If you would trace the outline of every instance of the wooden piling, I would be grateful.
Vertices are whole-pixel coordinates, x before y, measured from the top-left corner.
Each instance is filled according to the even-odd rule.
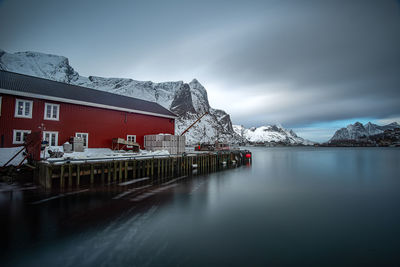
[[[76,171],[77,180],[76,183],[77,188],[79,188],[80,184],[80,164],[77,164]]]
[[[128,178],[128,161],[124,161],[124,180],[125,182]]]
[[[72,165],[70,162],[68,165],[68,185],[69,189],[72,189],[72,178],[73,174],[72,171],[73,173]]]
[[[107,162],[107,183],[110,184],[111,182],[111,162]]]
[[[60,190],[62,191],[64,188],[64,165],[61,165],[60,168]]]
[[[122,182],[122,161],[117,162],[119,163],[118,166],[119,164],[118,168],[119,166],[118,171],[118,178],[119,182]]]
[[[93,185],[94,183],[94,164],[90,164],[90,184]]]
[[[105,179],[105,167],[103,162],[101,165],[101,181],[102,185],[104,185]]]
[[[151,177],[153,180],[154,176],[154,156],[151,160]]]
[[[52,182],[52,178],[53,168],[52,166],[47,166],[46,174],[45,179],[45,189],[51,189]]]
[[[133,164],[132,169],[132,179],[135,179],[136,177],[136,171],[137,171],[136,167],[137,163],[136,165],[136,160],[134,159],[132,163]]]

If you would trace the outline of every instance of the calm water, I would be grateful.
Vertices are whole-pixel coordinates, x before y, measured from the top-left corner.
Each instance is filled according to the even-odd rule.
[[[99,189],[31,205],[32,196],[26,193],[1,194],[1,253],[2,264],[13,266],[245,266],[400,266],[400,149],[368,148],[251,148],[254,158],[252,167],[243,167],[185,180],[141,201],[126,199],[112,200],[116,193],[111,190]]]

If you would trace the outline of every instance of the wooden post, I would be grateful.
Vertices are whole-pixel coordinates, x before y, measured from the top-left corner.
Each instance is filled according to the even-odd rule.
[[[68,172],[69,170],[68,175],[68,186],[71,190],[72,188],[72,165],[70,162],[68,165]]]
[[[132,169],[132,179],[135,179],[136,177],[136,159],[134,159],[132,163],[133,164]]]
[[[142,178],[143,176],[143,160],[141,159],[142,160],[138,160],[138,178]]]
[[[168,159],[166,158],[164,158],[163,161],[164,162],[163,167],[163,176],[165,179],[168,175],[167,168],[168,170]]]
[[[94,164],[90,164],[90,184],[93,185],[94,183]]]
[[[164,159],[161,159],[161,176],[163,179],[164,175]]]
[[[141,161],[139,158],[137,161],[137,178],[141,178]]]
[[[113,168],[114,166],[113,173],[113,181],[115,182],[117,179],[117,166],[118,162],[116,161],[114,161],[114,165]]]
[[[181,158],[179,155],[177,158],[176,156],[176,161],[177,165],[176,163],[176,168],[177,176],[181,176],[181,171],[180,158]]]
[[[165,158],[163,160],[163,176],[164,178],[167,177],[168,173],[167,172],[168,164],[168,160],[169,159]]]
[[[111,180],[111,162],[107,162],[107,183],[110,184]]]
[[[102,185],[104,185],[105,179],[105,170],[104,163],[102,163],[101,166],[101,181]]]
[[[47,168],[45,182],[45,189],[51,189],[52,183],[52,176],[53,170],[52,166],[48,166]]]
[[[80,164],[77,164],[76,170],[77,176],[77,180],[76,185],[78,189],[80,185]]]
[[[160,176],[160,159],[157,159],[157,177],[159,180]]]
[[[63,190],[64,188],[64,167],[63,163],[60,167],[60,190]]]
[[[141,161],[141,177],[145,177],[146,175],[146,161],[147,160],[143,159]]]
[[[149,177],[150,175],[150,161],[148,158],[146,161],[146,177]]]
[[[203,173],[203,160],[202,155],[199,155],[199,167],[198,165],[199,172]]]
[[[119,165],[118,163],[119,167],[119,182],[123,181],[122,180],[122,164],[123,166],[122,161],[119,161]]]
[[[166,160],[166,175],[167,177],[171,177],[171,160],[170,155]]]
[[[128,161],[124,161],[124,180],[126,181],[128,178]]]
[[[205,172],[208,173],[208,155],[204,155],[205,167]]]
[[[174,158],[170,156],[170,160],[169,158],[170,164],[170,176],[173,177],[174,177],[174,172],[173,174],[174,168],[173,166],[174,162]]]
[[[169,173],[170,177],[171,177],[175,176],[173,174],[173,157],[170,156],[169,159]]]
[[[186,156],[184,160],[185,170],[185,175],[188,175],[189,173],[189,156]]]
[[[181,162],[180,166],[181,170],[181,172],[184,176],[185,174],[185,156],[183,156],[180,158]]]
[[[169,158],[165,158],[164,161],[164,165],[165,163],[164,168],[164,177],[167,178],[169,177]]]
[[[151,178],[155,177],[154,176],[154,156],[151,160]]]

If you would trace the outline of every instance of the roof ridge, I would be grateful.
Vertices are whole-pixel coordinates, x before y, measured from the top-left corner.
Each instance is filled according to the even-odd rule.
[[[79,85],[58,81],[53,80],[41,77],[29,75],[21,73],[4,70],[0,69],[1,72],[7,72],[13,74],[24,76],[30,78],[40,79],[46,81],[57,83],[60,83],[69,86],[77,87],[95,91],[98,92],[102,92],[108,94],[131,98],[151,103],[155,103],[161,106],[161,105],[156,102],[142,99],[130,96],[118,94],[107,91],[92,88]]]
[[[151,111],[161,115],[167,115],[177,117],[176,115],[168,109],[160,105],[159,103],[129,96],[113,93],[106,91],[63,82],[53,80],[9,71],[5,70],[0,70],[3,75],[10,75],[10,77],[15,76],[38,82],[46,82],[50,88],[52,84],[58,84],[61,86],[65,86],[69,88],[73,91],[82,91],[82,93],[86,92],[87,95],[82,97],[85,98],[86,96],[86,102],[96,103],[101,104],[105,104],[105,102],[112,102],[109,98],[113,97],[118,103],[118,97],[121,103],[122,99],[131,100],[137,103],[124,103],[127,105],[138,106],[142,106],[138,109],[149,113],[149,109],[153,110],[158,109],[158,111]],[[77,100],[77,96],[72,97],[70,96],[60,96],[60,92],[57,92],[57,90],[49,90],[47,87],[47,93],[45,88],[28,88],[24,87],[22,91],[29,92],[35,94],[39,93],[44,95],[51,96],[57,95],[57,97],[72,100]],[[102,96],[102,101],[93,101],[93,99],[88,100],[91,94],[95,95],[101,98]],[[12,91],[21,91],[21,88],[17,88],[13,83],[8,89]],[[118,105],[114,103],[108,103],[107,105],[113,106],[117,108],[124,105]],[[63,88],[67,90],[61,93],[70,93],[67,88]],[[152,105],[147,107],[146,105]],[[71,92],[74,93],[78,92]]]

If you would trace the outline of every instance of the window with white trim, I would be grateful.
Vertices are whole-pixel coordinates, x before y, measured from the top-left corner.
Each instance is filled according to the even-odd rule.
[[[136,142],[136,135],[127,135],[127,141]]]
[[[47,120],[59,120],[59,112],[60,106],[59,104],[45,103],[44,115],[44,119]]]
[[[58,146],[58,132],[50,131],[43,131],[43,140],[48,142],[48,145],[51,146]]]
[[[13,130],[13,144],[23,144],[25,142],[26,138],[27,135],[31,133],[31,130]]]
[[[33,101],[28,100],[16,99],[15,112],[15,117],[22,118],[32,118]]]
[[[88,148],[88,133],[76,133],[76,135],[75,136],[83,139],[83,146],[86,148]]]

